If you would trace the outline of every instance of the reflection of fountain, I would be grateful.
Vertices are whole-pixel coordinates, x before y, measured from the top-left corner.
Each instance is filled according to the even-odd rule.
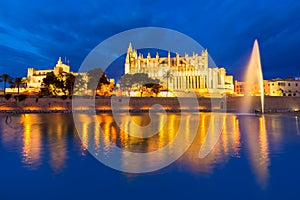
[[[298,121],[298,117],[296,115],[295,119],[296,121],[296,125],[297,135],[300,135],[299,125]]]
[[[260,118],[249,116],[245,116],[240,119],[243,132],[245,133],[247,144],[249,160],[253,171],[256,177],[257,182],[259,183],[262,188],[264,188],[268,185],[269,173],[270,158],[269,157],[269,149],[268,134],[267,134],[265,118],[264,116],[258,117]]]
[[[260,108],[262,114],[264,111],[264,98],[263,77],[261,64],[259,48],[257,39],[255,41],[253,47],[251,56],[247,69],[245,76],[245,104],[244,102],[242,111],[245,112],[249,112],[250,109],[253,103],[252,100],[254,98],[250,97],[252,96],[260,95],[261,106]]]

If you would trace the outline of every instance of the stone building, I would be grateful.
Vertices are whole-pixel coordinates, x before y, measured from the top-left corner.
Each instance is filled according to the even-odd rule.
[[[175,57],[171,57],[171,53],[169,52],[167,57],[162,57],[157,53],[155,57],[151,57],[150,53],[144,58],[142,54],[138,54],[137,50],[133,49],[130,42],[127,53],[125,64],[125,74],[146,73],[151,78],[160,80],[165,87],[168,80],[168,89],[173,92],[188,92],[192,91],[201,94],[209,93],[214,94],[234,93],[233,76],[226,75],[226,70],[223,68],[210,68],[208,65],[208,50],[203,50],[200,55],[194,53],[191,56],[187,54],[181,56],[177,53]],[[166,78],[167,73],[172,75]]]
[[[273,79],[266,82],[264,82],[264,87],[265,95],[270,96],[300,96],[300,78],[294,78],[296,79],[290,78],[282,79],[278,78],[277,79]]]
[[[53,69],[39,70],[38,70],[34,68],[28,68],[27,71],[27,77],[28,81],[27,86],[29,88],[35,88],[40,89],[44,78],[46,78],[47,73],[53,72],[56,75],[64,73],[70,73],[70,66],[62,62],[61,58],[60,56],[56,64]]]

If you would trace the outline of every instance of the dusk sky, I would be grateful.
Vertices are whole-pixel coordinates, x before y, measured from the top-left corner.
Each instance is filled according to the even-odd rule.
[[[59,0],[39,1],[1,0],[0,5],[0,74],[7,73],[14,77],[26,75],[28,66],[40,69],[53,68],[59,56],[69,59],[72,71],[77,71],[86,55],[102,41],[117,33],[134,28],[151,26],[169,28],[183,33],[191,37],[207,49],[217,65],[226,68],[228,74],[233,74],[235,79],[240,79],[248,61],[255,37],[259,40],[264,78],[268,79],[279,77],[284,78],[288,76],[300,77],[300,2],[296,0],[278,1],[161,1],[154,0],[150,1],[116,1],[112,0],[106,1],[91,0],[67,1]],[[119,66],[119,71],[123,72],[123,66]]]

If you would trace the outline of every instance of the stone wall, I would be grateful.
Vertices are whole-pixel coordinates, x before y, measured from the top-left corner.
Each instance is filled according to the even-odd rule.
[[[124,111],[129,108],[132,111],[147,111],[152,106],[157,104],[162,106],[165,109],[169,111],[194,111],[198,110],[205,111],[211,111],[212,109],[219,110],[223,107],[225,110],[226,106],[228,112],[241,112],[245,101],[245,97],[227,97],[226,100],[222,99],[198,98],[199,106],[191,106],[193,101],[189,98],[181,98],[180,101],[184,103],[180,106],[179,102],[177,98],[152,97],[113,97],[112,99],[108,97],[97,97],[95,100],[95,107],[97,111],[110,111],[112,103],[115,110]],[[64,100],[60,97],[52,98],[54,97],[47,97],[39,98],[36,96],[29,96],[24,100],[20,102],[13,97],[7,100],[2,96],[0,99],[0,109],[2,112],[13,111],[38,111],[42,112],[53,111],[72,111],[72,99],[68,98]],[[265,97],[265,112],[288,112],[300,109],[300,97]],[[79,104],[73,106],[78,110],[89,110],[92,108],[88,105],[94,105],[92,99],[88,98],[82,98]],[[260,97],[252,97],[252,103],[249,109],[249,112],[253,112],[256,110],[260,110]]]

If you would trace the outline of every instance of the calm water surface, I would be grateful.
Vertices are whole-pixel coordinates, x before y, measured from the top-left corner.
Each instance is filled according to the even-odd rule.
[[[0,115],[0,157],[1,161],[0,170],[0,199],[167,199],[300,199],[300,119],[291,115],[267,115],[260,117],[249,115],[243,115],[227,114],[224,118],[224,124],[221,136],[209,155],[202,159],[198,157],[199,151],[204,141],[209,124],[214,117],[213,113],[204,113],[200,114],[198,130],[189,130],[189,124],[192,119],[187,113],[185,135],[187,139],[192,131],[197,131],[194,141],[188,150],[176,161],[163,169],[151,173],[136,174],[121,172],[107,167],[92,156],[87,149],[92,148],[102,148],[108,152],[107,159],[109,159],[109,146],[107,142],[111,142],[123,149],[133,152],[150,152],[160,149],[172,141],[176,135],[180,118],[180,114],[157,115],[155,119],[158,123],[162,121],[166,122],[159,133],[147,139],[131,137],[116,125],[111,114],[98,114],[96,117],[99,124],[94,124],[87,114],[79,114],[82,122],[78,133],[74,125],[72,114],[40,114]],[[120,120],[129,132],[133,123],[144,126],[151,120],[147,114],[135,114],[130,117],[120,114]],[[128,164],[132,167],[139,165],[151,165],[154,161],[141,162],[137,161],[129,161],[123,156],[120,161]],[[99,142],[98,130],[103,129],[104,141]],[[160,155],[155,159],[164,159],[164,155]]]

